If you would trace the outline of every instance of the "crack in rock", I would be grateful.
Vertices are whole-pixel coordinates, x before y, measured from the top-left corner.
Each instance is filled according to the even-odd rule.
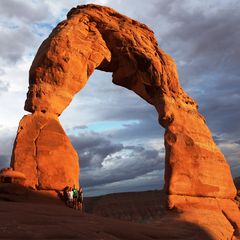
[[[33,154],[36,164],[36,172],[37,180],[37,184],[35,185],[36,189],[39,189],[40,183],[40,176],[38,157],[38,140],[43,129],[47,124],[46,122],[44,125],[43,123],[42,127],[41,125],[38,131],[37,135],[33,142],[34,144],[34,150]]]
[[[240,234],[237,224],[229,218],[226,212],[222,210],[222,213],[224,216],[228,221],[231,225],[233,227],[234,231],[231,239],[240,239]]]

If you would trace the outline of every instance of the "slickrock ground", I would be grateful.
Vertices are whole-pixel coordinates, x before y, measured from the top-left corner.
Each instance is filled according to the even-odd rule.
[[[120,193],[86,199],[86,211],[92,213],[102,216],[134,222],[161,225],[166,221],[168,221],[170,225],[169,231],[173,231],[171,223],[177,219],[184,222],[190,222],[206,230],[207,233],[212,236],[212,239],[232,239],[233,232],[238,220],[239,211],[234,201],[223,200],[208,198],[207,201],[203,198],[193,198],[188,202],[189,197],[181,200],[178,206],[178,209],[166,210],[166,196],[163,190],[159,191],[138,192],[132,193]],[[182,231],[185,230],[185,226],[179,225],[183,227]],[[180,227],[175,226],[178,232]],[[236,222],[229,220],[234,218]],[[238,236],[238,231],[234,233]],[[225,209],[222,212],[221,209]]]
[[[65,206],[65,204],[56,198],[56,193],[43,191],[37,192],[17,187],[12,184],[0,184],[0,239],[70,239],[93,240],[116,240],[120,239],[133,240],[172,239],[187,239],[206,240],[215,239],[208,232],[208,231],[198,224],[189,222],[186,217],[181,216],[181,214],[174,211],[166,216],[161,212],[159,216],[155,213],[155,219],[148,219],[148,223],[142,224],[116,220],[112,218],[105,218],[93,214],[81,213]],[[142,211],[148,212],[155,211],[158,207],[156,202],[162,194],[158,192],[149,193],[139,193],[144,199],[139,202],[131,199],[132,194],[117,194],[117,197],[113,195],[107,198],[106,203],[110,202],[108,212],[112,216],[116,213],[116,208],[119,204],[118,200],[122,198],[121,202],[126,204],[126,201],[135,203],[134,210],[132,206],[122,206],[124,215],[129,210],[140,216]],[[148,203],[151,202],[155,205],[143,205],[144,202]],[[93,208],[88,199],[89,208]],[[221,237],[217,239],[228,239]]]
[[[85,198],[85,212],[92,213],[100,216],[107,217],[128,221],[142,223],[147,223],[152,221],[166,214],[167,209],[166,206],[166,195],[163,190],[159,191],[136,192],[122,193],[117,193],[101,196],[95,197]]]

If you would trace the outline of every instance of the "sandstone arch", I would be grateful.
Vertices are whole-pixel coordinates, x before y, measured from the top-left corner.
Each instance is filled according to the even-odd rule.
[[[223,155],[214,142],[203,116],[199,113],[197,103],[183,91],[179,83],[176,67],[172,58],[159,48],[153,32],[145,25],[120,14],[109,8],[93,5],[84,5],[72,9],[68,14],[66,20],[58,24],[47,39],[42,43],[32,64],[29,74],[29,89],[24,109],[32,113],[21,120],[13,150],[11,166],[16,170],[24,173],[28,180],[27,185],[41,189],[60,189],[67,185],[78,184],[78,160],[77,155],[58,121],[58,117],[70,103],[75,94],[83,88],[94,69],[113,72],[113,83],[125,87],[133,91],[155,107],[159,114],[159,123],[166,129],[164,137],[166,150],[165,183],[165,188],[170,197],[169,206],[178,205],[180,201],[185,201],[182,196],[233,199],[236,193],[229,167]],[[69,160],[60,160],[67,156]]]

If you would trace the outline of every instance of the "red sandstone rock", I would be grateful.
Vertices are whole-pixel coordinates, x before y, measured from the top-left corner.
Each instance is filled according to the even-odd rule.
[[[17,183],[23,185],[26,179],[26,177],[23,173],[16,171],[15,171],[11,168],[5,168],[0,170],[0,183]]]
[[[33,114],[24,116],[19,125],[18,133],[16,138],[12,156],[12,160],[11,165],[14,170],[24,173],[26,177],[25,185],[30,186],[33,188],[42,189],[50,189],[61,190],[66,186],[78,185],[79,173],[79,169],[78,156],[61,126],[56,116],[55,117],[40,113]]]
[[[3,178],[7,177],[15,179],[15,178],[17,179],[21,179],[25,180],[26,178],[26,177],[23,173],[16,171],[15,171],[11,168],[3,168],[5,169],[1,169],[0,172],[0,177],[5,177]]]
[[[170,209],[176,208],[182,213],[188,212],[188,215],[192,215],[191,219],[194,219],[195,222],[202,220],[201,225],[208,229],[209,232],[215,232],[215,234],[221,233],[221,228],[230,234],[224,234],[230,238],[222,238],[214,236],[214,239],[231,239],[230,236],[236,235],[240,238],[240,212],[237,205],[234,201],[230,199],[226,199],[206,197],[195,197],[175,195],[169,195],[168,200],[168,204]],[[206,219],[211,219],[211,223],[209,220]],[[215,223],[214,225],[213,220]]]
[[[113,82],[117,84],[128,88],[134,91],[152,104],[154,103],[155,88],[159,86],[159,90],[169,92],[169,88],[177,93],[183,94],[190,103],[194,103],[182,90],[179,85],[176,67],[173,59],[159,48],[153,32],[145,25],[120,14],[109,8],[92,5],[88,5],[72,9],[68,14],[68,19],[58,24],[47,39],[42,43],[32,64],[29,76],[29,91],[25,106],[26,110],[31,112],[38,111],[45,111],[54,113],[58,115],[66,108],[71,101],[74,95],[83,88],[92,72],[97,68],[101,70],[113,72]],[[161,92],[157,92],[158,96]]]

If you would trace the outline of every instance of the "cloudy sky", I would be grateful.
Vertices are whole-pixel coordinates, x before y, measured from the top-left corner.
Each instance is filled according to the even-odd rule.
[[[66,13],[73,7],[80,4],[93,3],[109,6],[120,12],[146,24],[153,29],[158,40],[160,47],[172,56],[176,61],[182,86],[200,104],[200,112],[204,115],[218,145],[224,153],[231,167],[233,176],[240,176],[240,43],[240,0],[234,0],[147,0],[95,0],[90,1],[64,0],[0,0],[0,154],[0,167],[4,167],[9,165],[12,146],[19,121],[23,115],[27,113],[23,109],[28,83],[28,71],[35,54],[39,46],[59,21],[65,19]],[[81,159],[81,183],[88,195],[96,195],[119,191],[136,191],[161,188],[163,184],[164,162],[163,130],[158,124],[155,110],[134,93],[115,85],[111,83],[111,74],[95,71],[85,88],[76,96],[71,104],[59,119],[71,140]]]

